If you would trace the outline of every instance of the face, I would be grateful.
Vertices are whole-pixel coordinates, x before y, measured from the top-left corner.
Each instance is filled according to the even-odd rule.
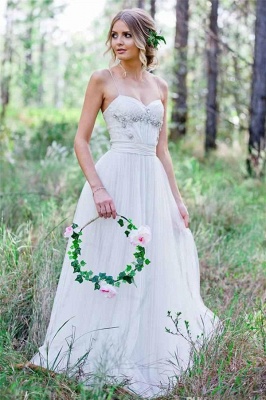
[[[118,20],[113,26],[111,37],[111,45],[114,52],[117,58],[122,61],[122,60],[139,59],[139,50],[135,44],[135,43],[128,27],[122,20]]]

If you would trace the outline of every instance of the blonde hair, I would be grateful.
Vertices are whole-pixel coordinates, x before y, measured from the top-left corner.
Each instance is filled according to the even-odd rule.
[[[124,22],[128,27],[135,43],[137,47],[140,50],[139,55],[140,60],[142,64],[143,68],[150,70],[154,69],[157,63],[156,54],[156,49],[146,43],[150,33],[150,30],[156,32],[155,22],[149,14],[145,10],[138,8],[133,8],[131,9],[126,9],[121,11],[113,18],[108,34],[106,45],[108,45],[108,48],[106,52],[111,51],[112,55],[112,60],[115,61],[116,59],[115,53],[112,48],[111,44],[113,27],[116,22],[120,20]]]

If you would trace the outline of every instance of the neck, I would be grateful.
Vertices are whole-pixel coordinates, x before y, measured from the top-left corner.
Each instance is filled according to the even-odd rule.
[[[120,61],[120,66],[122,70],[126,73],[126,76],[131,78],[135,80],[142,80],[143,74],[142,64],[141,64],[139,60],[132,60],[130,61]]]

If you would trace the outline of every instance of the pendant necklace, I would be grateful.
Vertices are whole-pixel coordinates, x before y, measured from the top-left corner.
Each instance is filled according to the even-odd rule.
[[[125,69],[122,65],[120,61],[119,64],[119,66],[122,68],[123,72],[123,78],[125,79],[127,77],[127,73]]]
[[[119,65],[121,68],[123,72],[123,78],[124,80],[127,76],[127,72],[126,70],[122,65],[120,60]],[[143,75],[143,70],[141,73],[141,77],[140,82],[144,82]]]

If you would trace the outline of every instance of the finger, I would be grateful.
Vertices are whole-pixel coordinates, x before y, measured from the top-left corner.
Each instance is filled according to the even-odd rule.
[[[100,206],[97,204],[96,203],[96,207],[99,217],[102,217],[101,210]]]
[[[115,207],[113,203],[110,203],[111,214],[112,214],[113,219],[117,218],[116,217],[116,211]]]
[[[103,204],[99,204],[98,206],[99,208],[99,212],[98,212],[100,217],[102,217],[106,218],[105,214],[106,214],[105,206]]]
[[[106,219],[107,218],[107,214],[106,207],[107,206],[103,205],[101,207],[101,212],[104,218]]]
[[[107,204],[105,205],[107,218],[110,218],[111,216],[111,211],[110,204]]]

